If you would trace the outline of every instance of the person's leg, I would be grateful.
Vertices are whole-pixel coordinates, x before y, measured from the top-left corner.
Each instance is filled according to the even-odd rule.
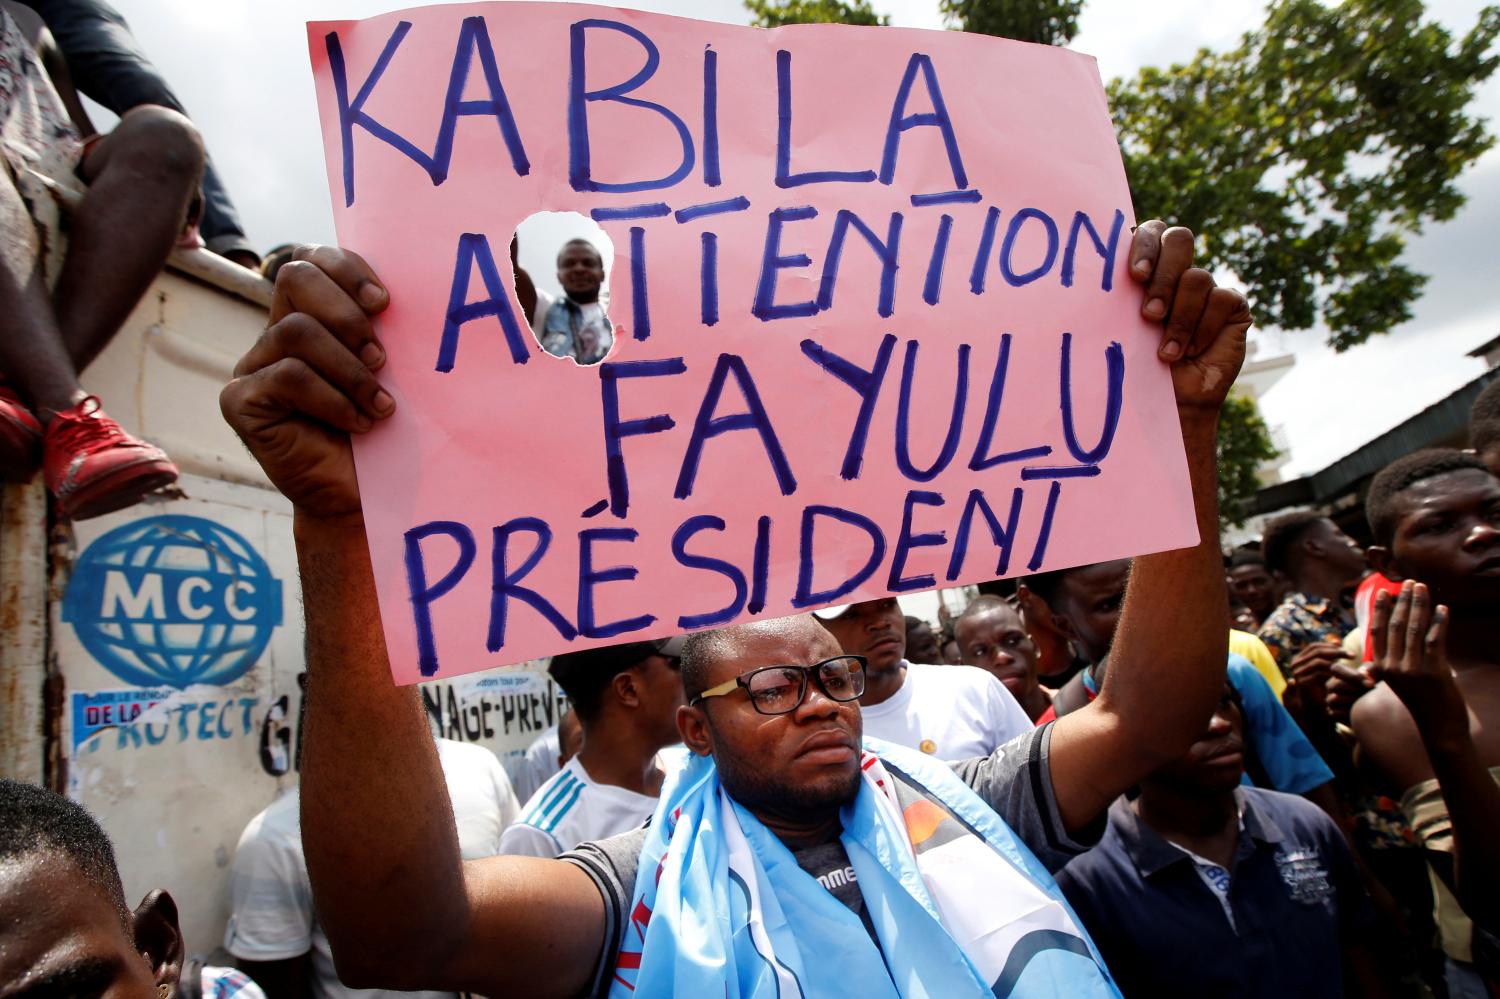
[[[7,169],[0,165],[0,313],[7,317],[7,332],[0,336],[0,371],[21,396],[0,384],[0,478],[16,481],[31,477],[40,459],[41,425],[30,408],[41,400],[54,409],[68,408],[81,397],[76,374],[61,337],[41,269],[41,249],[33,220]]]
[[[98,0],[80,0],[61,9],[47,4],[43,13],[67,59],[78,90],[120,116],[142,104],[158,105],[186,114],[183,105],[135,39],[123,17],[113,7]],[[259,255],[254,252],[227,191],[209,158],[205,163],[203,177],[204,211],[198,228],[209,249],[244,266],[258,266]]]
[[[186,118],[162,107],[140,107],[131,112],[95,146],[80,170],[90,188],[73,217],[68,253],[54,293],[58,328],[75,365],[81,371],[111,339],[159,272],[184,222],[187,207],[196,190],[203,164],[203,148],[196,131]]]

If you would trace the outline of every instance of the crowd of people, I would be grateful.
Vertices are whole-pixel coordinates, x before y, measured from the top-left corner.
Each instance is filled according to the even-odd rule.
[[[269,996],[339,996],[354,988],[502,994],[754,994],[790,985],[804,994],[1487,996],[1496,985],[1495,839],[1500,823],[1497,673],[1486,632],[1500,574],[1500,480],[1487,462],[1500,421],[1500,387],[1475,404],[1474,451],[1426,450],[1392,463],[1368,487],[1368,551],[1324,514],[1300,511],[1268,522],[1259,546],[1220,551],[1213,484],[1216,410],[1242,358],[1249,313],[1190,266],[1191,242],[1159,223],[1144,224],[1131,247],[1146,294],[1171,303],[1162,357],[1172,364],[1202,543],[1192,549],[1058,570],[998,584],[935,629],[887,597],[679,637],[558,654],[549,667],[571,710],[527,752],[512,782],[489,751],[434,738],[417,697],[390,681],[346,437],[309,432],[296,418],[310,389],[280,383],[273,335],[256,348],[222,397],[226,415],[296,510],[307,630],[308,680],[301,785],[247,825],[232,863],[231,914],[221,954],[189,974],[240,977]],[[8,868],[0,909],[45,889],[35,857],[69,863],[160,982],[181,971],[169,896],[154,893],[131,918],[98,856],[108,847],[75,805],[31,802],[0,833]],[[377,314],[387,295],[356,255],[320,249],[278,278],[315,319],[361,300]],[[366,381],[324,383],[368,408]],[[328,331],[329,346],[358,355],[365,343]],[[46,809],[73,809],[69,823],[35,820]],[[97,926],[98,946],[120,946]]]
[[[345,996],[364,988],[445,995],[935,995],[1195,997],[1431,996],[1470,999],[1500,995],[1500,661],[1490,629],[1500,602],[1500,380],[1475,402],[1469,450],[1422,450],[1389,464],[1366,490],[1367,549],[1321,511],[1292,512],[1268,522],[1258,543],[1222,551],[1215,502],[1217,415],[1244,357],[1248,304],[1192,264],[1192,233],[1152,221],[1136,229],[1128,261],[1172,377],[1201,541],[1193,548],[996,581],[951,620],[921,621],[890,596],[673,638],[565,652],[548,665],[570,708],[508,774],[489,750],[434,737],[414,690],[392,685],[347,437],[384,418],[374,326],[331,319],[383,311],[390,297],[360,257],[337,249],[278,247],[262,261],[249,247],[196,132],[115,11],[99,0],[0,0],[4,255],[0,299],[22,332],[0,344],[0,474],[24,480],[41,467],[61,517],[88,517],[124,507],[177,476],[169,457],[120,428],[80,386],[77,373],[108,343],[175,245],[201,245],[277,281],[268,335],[248,353],[221,398],[225,416],[294,510],[306,621],[308,675],[301,783],[248,823],[233,859],[223,951],[201,960],[186,955],[171,895],[158,889],[130,910],[107,836],[80,806],[33,786],[0,780],[0,995]],[[543,350],[597,364],[613,346],[599,247],[575,238],[558,253],[559,299],[537,289],[511,249],[518,297]],[[47,213],[46,182],[79,186],[65,247]],[[70,83],[122,116],[108,135],[95,134]],[[339,359],[288,376],[289,321],[308,356]]]

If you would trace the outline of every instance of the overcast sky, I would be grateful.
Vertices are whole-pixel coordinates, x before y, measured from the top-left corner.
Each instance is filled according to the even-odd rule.
[[[194,117],[235,198],[252,241],[263,249],[287,241],[333,241],[334,235],[305,39],[305,21],[364,17],[415,4],[375,0],[113,0]],[[1463,355],[1500,332],[1500,264],[1495,256],[1493,234],[1500,229],[1500,151],[1490,151],[1459,182],[1470,200],[1454,220],[1431,228],[1409,244],[1407,263],[1432,277],[1411,321],[1389,336],[1336,357],[1322,345],[1319,332],[1259,332],[1261,356],[1294,351],[1297,365],[1261,402],[1268,421],[1283,427],[1292,446],[1290,476],[1318,470],[1483,372],[1483,364]],[[1073,48],[1097,57],[1104,78],[1132,74],[1141,66],[1186,61],[1200,47],[1226,48],[1261,21],[1264,4],[1250,0],[1160,0],[1148,5],[1126,0],[1089,0]],[[624,6],[737,23],[747,21],[739,0],[644,0]],[[940,28],[936,0],[874,0],[897,26]],[[554,282],[546,259],[567,227],[554,225],[528,247],[523,229],[523,262],[540,283]],[[1477,0],[1437,0],[1428,4],[1433,15],[1458,34],[1472,27],[1482,4]],[[1478,111],[1493,121],[1500,116],[1500,81],[1491,79],[1479,96]]]

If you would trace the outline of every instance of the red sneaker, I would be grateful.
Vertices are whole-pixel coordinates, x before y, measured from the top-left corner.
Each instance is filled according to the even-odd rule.
[[[30,479],[41,462],[43,431],[41,424],[11,387],[0,378],[0,480],[22,482]]]
[[[132,437],[102,411],[98,398],[90,395],[71,409],[57,413],[47,425],[44,436],[44,472],[48,488],[56,500],[60,514],[73,520],[86,519],[131,506],[149,493],[174,482],[179,472],[161,449]]]

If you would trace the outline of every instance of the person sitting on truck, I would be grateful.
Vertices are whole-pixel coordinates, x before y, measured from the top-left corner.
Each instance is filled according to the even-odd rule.
[[[129,111],[108,135],[96,135],[68,79],[65,64],[36,12],[6,0],[0,4],[0,314],[7,316],[8,334],[0,339],[0,477],[24,482],[41,466],[60,515],[77,520],[121,509],[177,479],[177,469],[160,449],[127,433],[103,412],[99,398],[83,388],[78,375],[108,344],[159,272],[185,224],[203,170],[204,150],[197,132],[184,116],[163,107],[142,106]],[[82,194],[69,222],[65,254],[60,249],[61,221],[55,218],[57,188]]]

